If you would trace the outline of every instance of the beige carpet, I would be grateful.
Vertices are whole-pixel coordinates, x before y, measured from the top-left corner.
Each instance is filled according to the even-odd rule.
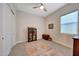
[[[38,40],[36,41],[31,42],[27,43],[29,42],[24,42],[16,44],[12,49],[9,55],[10,56],[62,56],[65,55],[61,52],[56,50],[56,48],[55,50],[51,41],[42,40]]]

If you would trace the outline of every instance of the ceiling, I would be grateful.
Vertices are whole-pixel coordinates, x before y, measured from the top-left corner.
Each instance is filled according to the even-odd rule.
[[[16,3],[14,4],[16,9],[17,10],[27,12],[32,14],[40,16],[45,17],[57,10],[65,5],[67,4],[65,3],[43,3],[45,7],[47,10],[47,12],[44,11],[39,9],[40,8],[33,9],[33,7],[37,6],[41,3]]]

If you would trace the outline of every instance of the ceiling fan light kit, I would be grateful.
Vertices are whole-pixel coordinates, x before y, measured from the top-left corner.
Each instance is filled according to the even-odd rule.
[[[33,9],[38,8],[45,11],[46,13],[47,11],[47,10],[43,4],[42,2],[40,5],[41,6],[36,6],[32,8],[35,8]]]
[[[40,6],[40,9],[43,10],[44,8],[44,6]]]

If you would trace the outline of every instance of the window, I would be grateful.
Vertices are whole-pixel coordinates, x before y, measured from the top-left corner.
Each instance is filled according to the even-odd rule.
[[[71,13],[70,13],[63,16],[61,16],[61,23],[60,21],[61,25],[60,24],[61,27],[61,33],[72,34],[78,34],[77,30],[78,30],[77,26],[78,28],[78,11],[76,11]]]

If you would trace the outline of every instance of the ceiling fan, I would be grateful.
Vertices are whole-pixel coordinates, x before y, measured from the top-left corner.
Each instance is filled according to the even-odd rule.
[[[41,4],[40,2],[40,5],[33,7],[34,9],[39,8],[42,10],[45,10],[43,11],[47,12],[47,10],[42,2]]]

